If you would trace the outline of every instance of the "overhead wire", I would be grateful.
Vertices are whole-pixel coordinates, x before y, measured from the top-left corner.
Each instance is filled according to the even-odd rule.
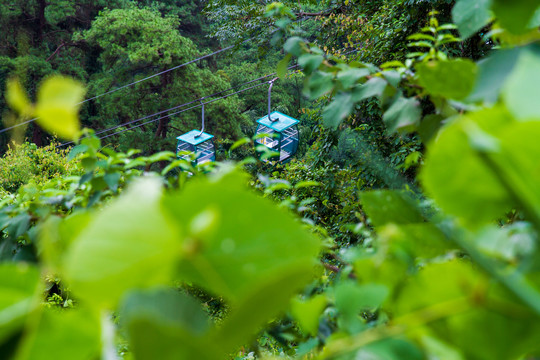
[[[204,59],[218,54],[225,51],[229,50],[233,48],[238,45],[232,45],[202,56],[179,65],[170,68],[130,83],[111,90],[106,92],[84,100],[76,104],[81,105],[87,102],[94,100],[121,90],[127,88],[156,77],[199,61]],[[39,119],[39,117],[34,117],[34,118],[24,121],[6,128],[0,129],[0,134],[8,131],[23,125],[33,122]],[[247,39],[240,43],[241,44],[251,39]]]
[[[215,93],[199,98],[183,104],[172,107],[168,109],[159,111],[155,113],[133,120],[96,132],[95,135],[98,135],[122,127],[156,116],[187,106],[205,99],[217,96],[221,94],[252,83],[266,78],[277,74],[275,73],[268,74],[241,84],[236,85],[224,90],[219,91]],[[70,145],[75,142],[72,141],[61,144],[60,146]],[[159,119],[174,115],[180,112],[175,112],[177,113],[169,114]],[[287,69],[291,69],[298,65],[294,66],[291,66]]]
[[[251,40],[251,38],[248,38],[239,43],[235,44],[202,56],[179,65],[170,68],[157,73],[136,81],[127,84],[90,98],[84,100],[76,104],[81,105],[85,103],[116,92],[129,87],[133,86],[137,84],[172,71],[186,66],[204,59],[232,49],[237,46]],[[0,129],[0,134],[4,133],[15,128],[22,126],[35,121],[39,119],[39,117],[35,117],[13,125],[6,128]],[[300,21],[306,19],[304,18],[296,20],[295,22]],[[272,34],[280,29],[275,29],[271,34]]]
[[[154,114],[109,128],[96,133],[96,135],[122,127],[160,114],[189,105],[196,102],[200,102],[207,98],[212,97],[231,90],[240,86],[243,86],[254,82],[277,74],[277,72],[273,72],[273,73],[257,78],[239,85],[234,86],[228,89],[200,98],[196,99],[184,104],[176,106],[170,109],[164,110]],[[104,139],[114,135],[129,131],[174,115],[185,112],[216,101],[247,91],[265,84],[266,82],[261,83],[250,87],[200,104],[163,116],[123,130],[98,138],[100,139]],[[345,55],[358,51],[361,49],[354,49],[342,54]],[[299,66],[299,64],[288,66],[287,70],[291,70]],[[74,141],[62,144],[59,147],[74,143]],[[359,44],[353,44],[354,46]]]
[[[237,44],[231,45],[208,54],[202,56],[179,65],[170,68],[157,73],[119,87],[106,92],[84,100],[76,104],[81,105],[87,102],[95,100],[102,97],[116,92],[129,87],[133,86],[137,84],[162,75],[172,71],[186,66],[204,59],[232,49],[237,46],[251,40],[251,38],[248,38]],[[39,119],[39,117],[34,117],[34,118],[24,121],[6,128],[0,129],[0,134],[4,133],[17,127],[22,126],[35,121]],[[277,31],[280,29],[276,29],[272,33],[272,34]]]
[[[166,115],[156,119],[153,119],[138,125],[101,137],[98,139],[104,139],[111,136],[119,134],[124,132],[133,130],[137,128],[168,117],[187,111],[191,110],[216,101],[238,94],[255,88],[267,84],[264,82],[252,86],[221,97],[213,99],[209,101],[205,102],[201,102],[200,104]],[[59,146],[63,146],[63,144]]]

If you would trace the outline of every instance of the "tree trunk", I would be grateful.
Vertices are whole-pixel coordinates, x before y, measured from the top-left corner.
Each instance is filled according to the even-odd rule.
[[[37,16],[38,20],[38,25],[36,33],[36,39],[38,43],[41,43],[43,39],[43,36],[46,24],[45,10],[47,5],[46,0],[38,0],[38,12]],[[36,47],[40,46],[36,43]]]
[[[33,129],[32,142],[38,146],[39,147],[43,146],[42,145],[42,131],[40,127],[36,124],[34,124]]]

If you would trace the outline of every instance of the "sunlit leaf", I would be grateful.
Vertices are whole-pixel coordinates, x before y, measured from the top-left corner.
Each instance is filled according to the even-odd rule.
[[[32,106],[27,96],[25,91],[17,79],[12,78],[7,81],[6,88],[6,100],[9,106],[13,109],[19,113],[23,115],[28,114],[31,110]]]
[[[454,99],[463,99],[470,93],[473,88],[477,70],[475,63],[469,60],[459,59],[458,60],[438,61],[433,61],[422,63],[417,65],[417,72],[420,85],[425,88],[428,93]]]
[[[79,134],[80,124],[79,126],[78,112],[80,104],[84,97],[85,91],[83,86],[78,82],[68,78],[57,76],[53,76],[45,81],[40,87],[38,94],[38,101],[36,105],[35,113],[39,117],[38,122],[44,129],[63,138],[72,140],[76,139]]]
[[[66,277],[75,294],[93,306],[114,306],[123,294],[129,289],[167,283],[171,279],[173,267],[181,244],[177,237],[176,229],[160,209],[161,189],[161,182],[156,179],[148,178],[132,185],[130,189],[105,209],[96,214],[85,229],[75,239],[67,255],[65,269]]]

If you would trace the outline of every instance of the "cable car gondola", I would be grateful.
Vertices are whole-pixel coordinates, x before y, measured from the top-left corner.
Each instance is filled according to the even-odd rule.
[[[269,82],[268,99],[268,115],[257,120],[258,125],[256,131],[256,135],[265,134],[265,136],[258,137],[255,141],[259,144],[265,146],[271,150],[279,154],[268,160],[272,161],[276,161],[284,163],[288,162],[297,151],[299,141],[298,120],[277,111],[271,112],[271,92],[274,81],[278,79],[276,78]]]
[[[192,162],[193,166],[199,165],[208,162],[215,161],[215,147],[213,141],[214,136],[204,132],[204,103],[201,99],[202,111],[202,130],[194,130],[177,137],[178,142],[176,152],[178,159],[183,159],[188,160],[193,159]]]

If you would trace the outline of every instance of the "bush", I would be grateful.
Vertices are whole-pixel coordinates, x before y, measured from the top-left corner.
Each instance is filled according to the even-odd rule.
[[[34,143],[24,143],[19,145],[12,145],[0,160],[0,188],[9,193],[15,193],[20,186],[33,180],[37,183],[41,183],[47,180],[67,175],[72,175],[81,174],[82,172],[77,163],[73,161],[69,161],[67,157],[67,150],[57,148],[54,143],[46,147],[38,148]]]

